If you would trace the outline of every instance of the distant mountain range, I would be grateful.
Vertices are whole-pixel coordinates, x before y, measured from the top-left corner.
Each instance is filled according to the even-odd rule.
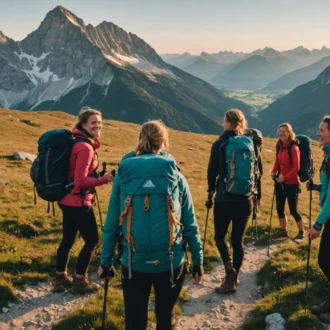
[[[318,75],[317,78],[305,84],[299,86],[289,93],[276,101],[266,108],[260,115],[260,127],[263,131],[272,136],[276,136],[276,127],[282,122],[288,122],[292,124],[296,133],[301,134],[306,134],[314,138],[315,138],[319,123],[324,114],[329,113],[330,95],[330,65],[325,70]]]
[[[322,59],[317,62],[310,65],[288,73],[272,82],[267,85],[263,90],[278,90],[293,89],[300,85],[308,82],[315,79],[326,67],[330,65],[330,56],[329,56]]]
[[[36,31],[29,34],[24,40],[17,42],[0,33],[0,107],[23,110],[62,110],[72,114],[77,114],[82,105],[88,105],[102,111],[104,118],[140,123],[152,118],[159,118],[172,128],[188,131],[210,133],[219,133],[222,129],[220,124],[225,111],[233,107],[239,107],[250,118],[250,107],[239,101],[227,97],[219,90],[206,82],[163,61],[153,48],[136,35],[126,32],[114,24],[105,21],[95,27],[89,24],[86,26],[82,20],[61,5],[48,13]]]
[[[301,46],[291,50],[280,52],[272,48],[267,47],[263,49],[258,49],[250,53],[220,52],[216,54],[209,54],[202,52],[198,57],[187,53],[181,55],[177,54],[168,54],[163,56],[164,60],[188,72],[209,82],[218,87],[225,88],[241,88],[250,89],[263,88],[273,81],[288,73],[316,62],[326,57],[330,56],[330,49],[323,47],[321,50],[315,49],[311,51]],[[317,64],[313,70],[318,74],[323,70],[317,71]],[[287,87],[280,88],[276,87],[276,89],[287,89]]]

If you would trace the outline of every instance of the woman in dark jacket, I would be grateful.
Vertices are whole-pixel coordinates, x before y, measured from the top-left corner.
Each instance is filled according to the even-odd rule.
[[[89,293],[97,290],[98,285],[93,284],[88,280],[87,271],[98,243],[98,233],[96,220],[92,206],[94,195],[94,188],[108,183],[113,181],[113,175],[106,174],[101,177],[94,175],[98,165],[96,150],[100,147],[100,143],[98,139],[101,133],[102,125],[100,112],[90,108],[86,108],[81,111],[72,133],[75,138],[79,139],[79,142],[74,143],[70,157],[68,179],[74,181],[74,186],[71,192],[58,202],[63,214],[63,237],[57,252],[57,274],[54,287],[54,292],[61,292],[71,287],[73,293]],[[78,235],[80,233],[85,243],[78,256],[74,278],[70,277],[67,272],[67,268],[71,249]]]
[[[311,187],[309,183],[307,183],[307,190],[311,189],[320,192],[319,202],[320,201],[321,210],[315,221],[313,227],[309,233],[309,238],[314,239],[321,235],[320,247],[319,248],[318,263],[328,282],[328,294],[326,300],[319,306],[313,306],[312,309],[313,312],[320,315],[321,320],[326,323],[330,323],[330,264],[329,260],[330,242],[330,186],[329,182],[330,172],[330,116],[325,116],[319,126],[318,134],[320,143],[325,154],[325,157],[320,170],[320,178],[321,184],[315,184]],[[324,229],[321,236],[322,227]]]
[[[209,202],[216,191],[214,210],[215,241],[225,267],[226,276],[225,280],[220,287],[215,288],[215,291],[220,294],[227,293],[232,293],[236,291],[237,278],[244,258],[244,253],[243,240],[249,218],[252,212],[253,205],[252,200],[252,194],[248,196],[242,195],[234,195],[225,191],[225,182],[227,174],[226,157],[226,143],[230,138],[243,135],[247,127],[247,123],[244,115],[240,110],[232,109],[226,112],[223,121],[224,132],[212,146],[208,169],[208,182]],[[228,229],[231,222],[232,222],[231,244],[233,249],[233,258],[232,258],[228,242],[226,240]]]

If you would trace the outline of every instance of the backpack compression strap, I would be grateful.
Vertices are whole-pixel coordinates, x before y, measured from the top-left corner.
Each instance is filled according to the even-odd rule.
[[[234,178],[235,170],[236,161],[235,160],[235,155],[236,157],[235,151],[232,152],[231,169],[231,173],[229,179],[228,177],[228,181]],[[227,190],[229,192],[231,191],[235,184],[234,180]]]
[[[170,280],[172,288],[173,287],[175,287],[174,279],[173,254],[172,248],[174,244],[175,239],[173,231],[173,225],[177,225],[182,226],[182,224],[176,220],[176,218],[174,212],[174,203],[171,195],[170,194],[166,196],[167,200],[168,210],[168,214],[169,234],[169,248],[168,248],[170,264],[171,275]]]

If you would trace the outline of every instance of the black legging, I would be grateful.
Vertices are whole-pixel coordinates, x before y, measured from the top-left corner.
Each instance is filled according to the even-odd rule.
[[[233,262],[233,265],[237,272],[240,270],[244,256],[244,248],[243,244],[244,236],[249,218],[252,212],[253,206],[252,198],[246,199],[235,202],[216,202],[214,206],[214,218],[215,238],[216,244],[224,264],[228,264],[229,262]],[[233,260],[231,256],[228,242],[226,241],[226,237],[229,225],[232,220],[232,224],[231,243],[233,251]]]
[[[329,283],[330,283],[330,264],[329,260],[330,242],[330,224],[328,219],[328,222],[325,224],[323,232],[321,238],[318,257],[318,263],[321,269],[327,278]]]
[[[132,278],[128,279],[128,270],[126,267],[122,267],[122,285],[124,297],[125,313],[125,330],[145,330],[147,326],[148,316],[148,304],[152,286],[154,287],[155,301],[155,311],[157,322],[156,330],[169,330],[174,329],[174,307],[182,288],[185,277],[185,267],[183,267],[181,276],[177,278],[181,271],[181,267],[174,269],[175,286],[173,288],[171,281],[170,283],[171,272],[153,273],[145,273],[132,271]]]
[[[300,221],[302,219],[300,215],[297,210],[298,198],[299,188],[299,184],[284,184],[276,183],[276,203],[278,216],[279,218],[283,218],[285,217],[285,213],[284,211],[286,198],[288,201],[290,213],[294,218],[296,222]]]
[[[93,257],[98,241],[98,234],[96,221],[93,209],[94,208],[85,206],[81,207],[72,207],[59,204],[63,214],[63,237],[57,252],[57,272],[64,272],[67,268],[69,260],[71,249],[79,233],[79,231],[84,240],[85,244],[79,254],[76,265],[76,274],[81,275],[85,275],[88,267]]]

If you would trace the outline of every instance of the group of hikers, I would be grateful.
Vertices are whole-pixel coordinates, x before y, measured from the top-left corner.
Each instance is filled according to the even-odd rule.
[[[169,145],[168,130],[162,121],[152,120],[142,124],[135,149],[124,156],[121,160],[116,174],[99,173],[96,149],[100,148],[99,138],[102,128],[102,116],[99,111],[87,107],[82,109],[72,132],[58,131],[47,134],[39,140],[38,166],[33,166],[37,172],[42,166],[43,147],[52,139],[71,139],[67,145],[68,173],[64,173],[66,180],[65,188],[60,197],[46,200],[57,200],[63,215],[63,238],[57,250],[56,275],[54,291],[61,292],[71,287],[72,293],[90,293],[98,290],[99,286],[88,279],[87,271],[99,241],[96,219],[92,206],[95,198],[95,187],[113,183],[105,224],[103,228],[101,260],[98,274],[103,281],[109,281],[114,275],[114,260],[118,251],[118,241],[123,250],[120,256],[122,285],[125,309],[125,330],[146,330],[148,318],[148,304],[152,287],[155,295],[155,311],[158,330],[175,328],[174,307],[183,285],[187,272],[192,271],[193,284],[199,284],[203,275],[203,249],[188,183],[172,156],[165,151]],[[214,204],[214,238],[225,268],[225,279],[214,290],[219,294],[234,293],[239,282],[238,276],[244,259],[244,237],[249,219],[255,206],[261,204],[261,177],[263,173],[261,154],[261,146],[256,146],[250,133],[256,134],[257,130],[248,129],[244,114],[238,109],[227,110],[223,120],[223,133],[212,145],[207,174],[208,185],[206,207],[210,210]],[[326,154],[320,170],[320,184],[315,184],[310,177],[305,188],[320,192],[320,202],[321,210],[309,232],[304,230],[304,222],[297,209],[298,195],[300,191],[301,157],[299,145],[290,124],[284,123],[278,126],[279,139],[276,148],[276,155],[271,175],[275,183],[276,205],[282,236],[287,237],[287,217],[284,211],[286,199],[291,213],[297,224],[299,234],[294,238],[302,240],[306,233],[311,241],[322,234],[318,259],[319,266],[330,283],[330,265],[326,252],[330,250],[330,194],[328,190],[330,167],[330,116],[325,116],[320,123],[318,132],[319,142]],[[68,265],[71,248],[80,234],[85,243],[78,256],[73,277],[68,275]],[[320,306],[315,306],[311,309],[330,322],[330,290],[326,299]],[[38,194],[42,197],[49,193],[50,177],[42,187],[39,174],[33,176]],[[56,168],[56,164],[49,161],[51,148],[46,148],[45,166]],[[193,267],[187,267],[187,244],[191,253]],[[232,224],[231,237],[231,248],[226,239],[230,223]],[[52,147],[58,146],[60,142],[55,142]]]

